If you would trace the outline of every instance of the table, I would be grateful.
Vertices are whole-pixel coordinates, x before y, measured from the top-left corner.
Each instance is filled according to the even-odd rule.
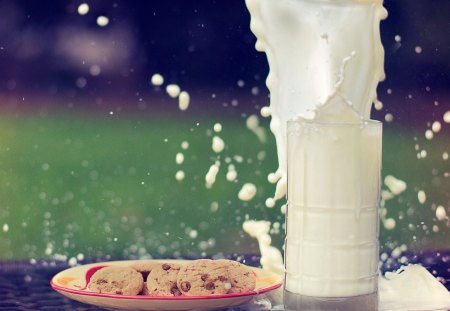
[[[50,280],[56,273],[69,267],[67,263],[52,261],[39,261],[30,263],[29,261],[8,261],[4,262],[0,262],[0,311],[4,310],[13,311],[49,311],[63,310],[88,311],[103,311],[104,309],[80,303],[66,298],[53,290],[49,284]],[[450,251],[438,252],[433,251],[407,255],[411,263],[421,263],[430,271],[435,270],[442,277],[447,280],[446,288],[450,288],[450,276],[449,263],[442,259],[446,257],[450,258]],[[252,310],[256,311],[277,310],[283,310],[282,301],[282,288],[268,295],[264,296],[243,306],[227,309],[227,311],[237,311]],[[254,256],[248,256],[246,262],[251,265],[257,265],[259,259]],[[389,268],[382,265],[381,270],[384,271]],[[396,267],[390,267],[389,270],[391,270]]]

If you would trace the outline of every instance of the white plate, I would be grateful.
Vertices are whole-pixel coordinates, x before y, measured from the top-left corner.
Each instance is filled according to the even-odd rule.
[[[201,296],[162,297],[142,296],[132,296],[96,293],[86,289],[87,284],[91,276],[99,269],[106,266],[129,266],[140,261],[113,261],[79,266],[67,269],[55,275],[50,282],[53,289],[70,298],[81,302],[106,308],[121,310],[185,310],[202,309],[206,310],[236,306],[246,303],[256,296],[270,292],[280,287],[283,281],[282,276],[257,268],[252,268],[257,277],[255,290],[253,291],[236,294]],[[161,262],[187,263],[187,260],[151,260],[156,263]]]

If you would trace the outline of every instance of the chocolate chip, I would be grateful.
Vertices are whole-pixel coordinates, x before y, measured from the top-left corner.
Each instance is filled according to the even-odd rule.
[[[171,293],[175,296],[181,296],[182,294],[176,285],[171,288]]]
[[[187,281],[183,282],[181,282],[180,286],[182,291],[187,292],[191,289],[191,283]]]
[[[205,284],[205,288],[208,290],[214,290],[215,288],[215,287],[214,283],[210,282],[210,283]]]
[[[204,281],[206,281],[208,279],[209,275],[207,274],[202,274],[201,276],[201,280]]]
[[[162,269],[166,271],[170,269],[172,267],[168,264],[163,264],[162,267]]]
[[[218,279],[222,282],[226,281],[228,279],[224,276],[220,275],[219,277],[218,275]]]
[[[109,283],[107,281],[103,279],[100,279],[96,281],[96,284],[102,284]]]
[[[117,291],[114,293],[121,295],[122,295],[122,291]]]

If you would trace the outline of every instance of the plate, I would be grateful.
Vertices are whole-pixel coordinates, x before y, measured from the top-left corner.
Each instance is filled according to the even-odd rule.
[[[250,267],[256,273],[256,288],[252,291],[235,294],[200,296],[163,297],[145,296],[133,296],[97,293],[87,290],[86,287],[92,275],[98,270],[106,266],[128,266],[140,262],[137,260],[130,260],[128,261],[115,261],[83,265],[67,269],[55,275],[52,279],[50,283],[53,289],[70,298],[84,303],[106,308],[120,310],[191,310],[195,309],[200,310],[206,310],[231,307],[243,304],[262,294],[266,294],[278,288],[282,285],[283,280],[282,276],[262,269]],[[190,260],[151,260],[152,262],[157,263],[171,262],[181,264],[186,264]]]

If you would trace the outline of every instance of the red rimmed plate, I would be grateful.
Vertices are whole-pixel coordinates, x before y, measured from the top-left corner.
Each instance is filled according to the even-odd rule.
[[[132,296],[94,293],[86,289],[86,285],[93,273],[100,268],[107,266],[130,266],[140,261],[113,261],[111,262],[98,263],[79,266],[67,269],[55,275],[50,282],[53,289],[70,298],[85,303],[101,307],[119,310],[183,310],[202,309],[206,310],[236,306],[247,302],[259,295],[268,293],[280,287],[283,281],[282,276],[257,268],[252,268],[257,277],[256,284],[256,290],[237,294],[201,296],[162,297],[142,296]],[[171,262],[184,264],[190,261],[185,260],[151,260],[156,263]]]

